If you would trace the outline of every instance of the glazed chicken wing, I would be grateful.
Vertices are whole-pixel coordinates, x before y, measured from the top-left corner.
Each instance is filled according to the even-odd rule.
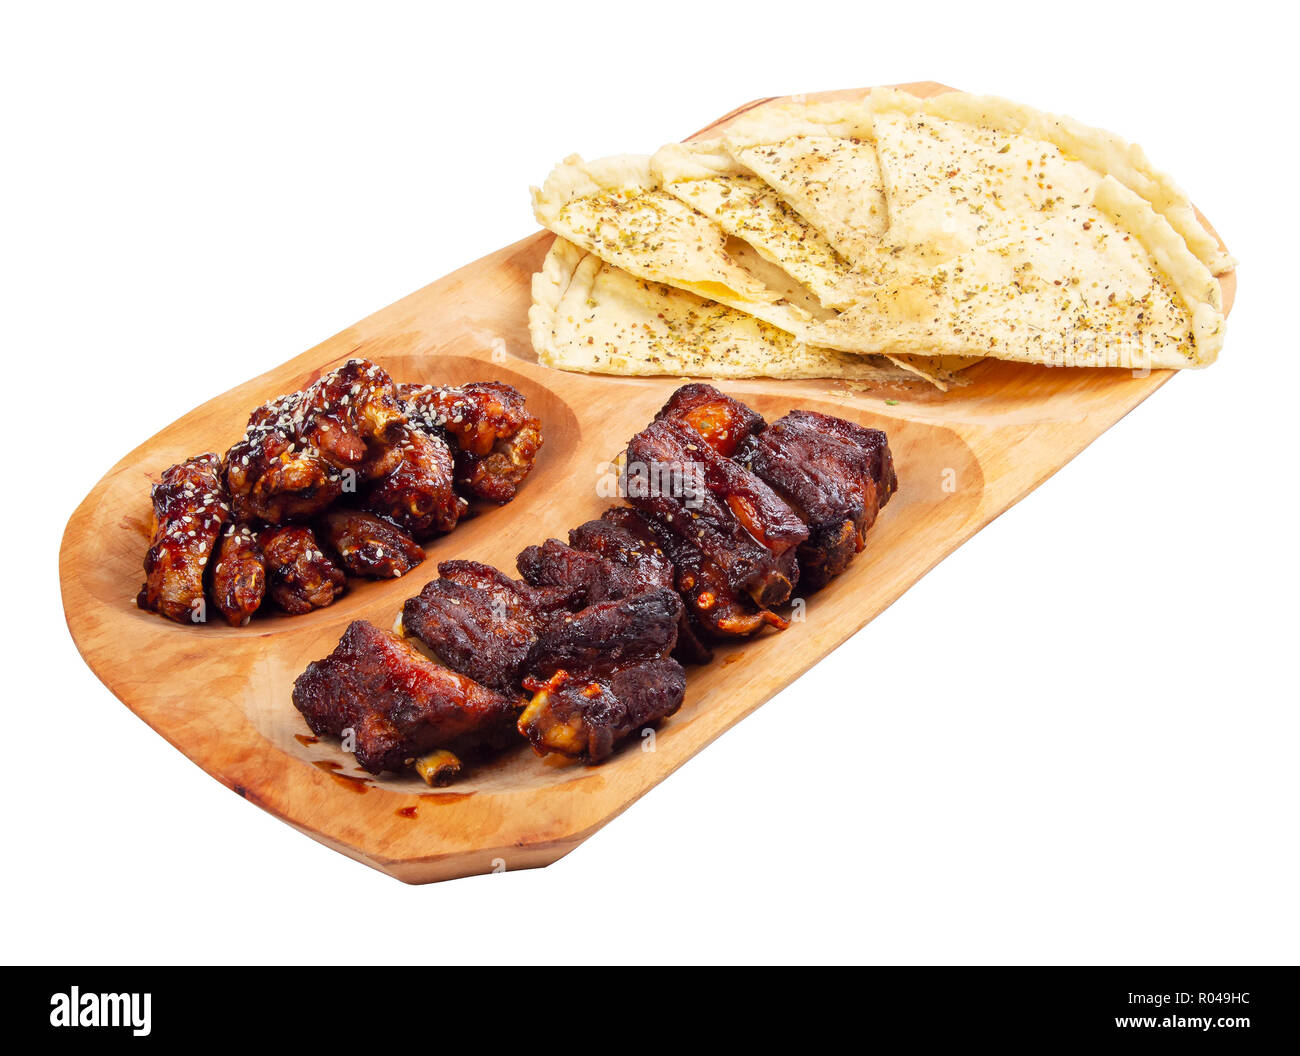
[[[542,444],[540,421],[528,411],[523,396],[511,386],[500,382],[475,382],[460,386],[432,386],[402,385],[399,391],[411,422],[430,435],[448,435],[456,449],[457,484],[480,497],[499,503],[509,502],[531,469]]]
[[[262,604],[266,591],[266,564],[257,534],[246,525],[229,525],[222,536],[219,550],[212,574],[211,595],[218,608],[232,626],[245,626]]]
[[[401,577],[425,559],[424,550],[392,523],[374,515],[354,510],[337,509],[325,513],[316,524],[318,535],[347,571],[355,575],[378,579]]]
[[[391,378],[381,368],[364,360],[354,360],[318,379],[305,390],[279,397],[252,412],[244,437],[226,453],[225,472],[237,519],[277,524],[310,517],[327,508],[348,489],[355,490],[358,468],[381,457],[397,440],[405,419]]]
[[[144,563],[146,579],[137,597],[137,605],[182,623],[205,622],[204,575],[222,529],[231,514],[220,472],[220,460],[216,454],[209,452],[169,467],[151,491],[153,510],[153,532]]]
[[[364,359],[354,359],[324,375],[301,392],[293,410],[293,422],[296,439],[303,445],[318,452],[330,464],[340,468],[355,467],[374,455],[375,450],[386,446],[397,439],[399,429],[406,421],[393,380],[382,368]]]
[[[311,663],[294,684],[292,701],[315,733],[354,738],[357,763],[371,773],[402,770],[437,751],[440,773],[453,773],[460,768],[451,753],[499,745],[510,736],[517,702],[427,659],[407,642],[362,620],[348,626],[335,650],[328,657]]]
[[[344,589],[347,577],[325,554],[311,529],[298,525],[285,525],[266,530],[261,536],[269,592],[273,601],[287,613],[298,615],[330,605]]]
[[[241,522],[258,521],[268,524],[278,524],[288,520],[313,516],[328,507],[343,493],[344,474],[315,450],[301,444],[296,436],[294,418],[301,394],[295,393],[270,402],[252,412],[244,436],[227,451],[224,462],[224,477],[230,492],[235,518]]]
[[[454,465],[452,453],[445,442],[437,435],[426,435],[415,428],[403,428],[397,443],[378,460],[375,481],[365,490],[362,505],[369,511],[391,519],[418,540],[452,530],[468,505],[454,491]],[[391,465],[391,469],[380,475],[382,468]],[[400,456],[393,461],[393,452]]]

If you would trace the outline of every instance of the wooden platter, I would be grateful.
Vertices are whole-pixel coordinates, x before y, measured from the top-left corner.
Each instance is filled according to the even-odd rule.
[[[771,420],[795,406],[821,410],[887,430],[901,485],[869,536],[867,550],[842,577],[807,602],[805,618],[784,631],[723,648],[711,666],[690,669],[686,703],[650,740],[634,739],[601,767],[541,761],[522,745],[447,789],[430,790],[416,775],[369,777],[330,740],[315,741],[289,699],[292,682],[309,661],[328,654],[349,621],[362,617],[388,628],[405,600],[434,576],[438,561],[468,556],[513,571],[516,552],[595,516],[609,503],[607,463],[653,415],[680,380],[614,378],[560,373],[537,365],[527,333],[530,282],[552,239],[543,231],[476,261],[268,372],[200,406],[122,458],[77,508],[65,530],[59,561],[66,623],[84,659],[108,688],[170,743],[235,792],[330,847],[409,883],[546,865],[567,853],[704,747],[855,633],[955,548],[1030,491],[1169,379],[1171,371],[1054,369],[986,361],[968,371],[969,384],[946,393],[909,385],[860,391],[843,382],[754,380],[723,385]],[[543,421],[546,441],[535,471],[512,505],[484,513],[427,546],[429,560],[402,580],[360,584],[328,608],[301,617],[261,616],[244,628],[178,625],[135,608],[149,521],[148,485],[169,465],[199,451],[223,450],[238,437],[249,409],[280,393],[296,389],[354,355],[373,359],[399,380],[438,383],[499,379],[519,387]],[[723,117],[697,136],[772,100],[759,100]],[[927,82],[901,86],[924,96],[948,90]],[[1222,278],[1225,307],[1234,299],[1235,274]],[[861,89],[806,97],[832,99],[861,95]]]

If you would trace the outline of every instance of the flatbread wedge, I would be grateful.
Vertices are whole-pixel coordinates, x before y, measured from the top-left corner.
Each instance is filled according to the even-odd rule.
[[[1069,116],[1048,113],[997,97],[950,91],[923,101],[926,112],[939,117],[1051,143],[1069,157],[1073,157],[1099,173],[1108,174],[1149,203],[1185,241],[1189,250],[1216,276],[1234,268],[1235,262],[1201,221],[1186,194],[1169,175],[1155,168],[1139,146],[1107,131],[1082,124]]]
[[[886,384],[922,378],[943,389],[954,379],[925,361],[916,367],[901,367],[882,357],[856,355],[808,346],[791,335],[745,313],[667,285],[637,278],[560,237],[556,239],[533,283],[529,323],[533,345],[542,364],[559,369],[592,373],[710,377],[841,378]]]
[[[532,188],[534,212],[539,222],[565,239],[642,280],[665,283],[743,311],[798,336],[815,317],[808,309],[790,302],[791,291],[772,287],[728,250],[728,234],[714,222],[659,187],[651,172],[649,156],[623,155],[587,163],[575,154],[555,168],[541,189]]]
[[[1101,176],[1109,174],[1150,204],[1183,237],[1191,251],[1217,275],[1234,264],[1199,219],[1185,195],[1167,175],[1153,168],[1139,147],[1105,131],[1003,99],[951,91],[925,100],[897,90],[875,89],[868,97],[890,219],[889,242],[896,247],[929,247],[931,260],[1004,236],[1017,221],[1032,222],[1088,199]]]
[[[1201,367],[1213,362],[1223,344],[1224,323],[1219,282],[1188,248],[1181,235],[1141,197],[1110,176],[1101,179],[1090,206],[1060,213],[1026,232],[982,245],[926,272],[872,289],[857,306],[815,329],[815,339],[825,346],[873,354],[938,353],[977,355],[1055,366],[1162,368]]]
[[[839,309],[851,304],[864,280],[824,236],[797,213],[778,193],[733,158],[718,139],[704,142],[666,145],[651,157],[651,172],[662,188],[718,224],[729,235],[747,242],[762,257],[808,289],[824,307]]]
[[[871,110],[860,103],[788,104],[765,107],[739,118],[723,132],[722,144],[731,157],[766,182],[805,221],[824,236],[847,261],[863,268],[876,258],[879,241],[888,226],[886,200],[874,143]]]

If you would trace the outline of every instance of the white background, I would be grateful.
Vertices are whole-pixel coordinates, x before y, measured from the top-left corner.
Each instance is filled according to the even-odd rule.
[[[561,3],[524,5],[222,5],[182,12],[179,5],[8,5],[0,33],[6,450],[3,958],[15,961],[335,962],[377,955],[354,922],[385,935],[382,957],[446,961],[1293,962],[1297,959],[1296,425],[1290,379],[1297,341],[1294,17],[1284,5],[1057,4]],[[1136,139],[1182,182],[1241,259],[1240,290],[1220,364],[1179,377],[915,586],[868,628],[553,868],[411,889],[317,845],[207,778],[120,705],[82,664],[65,630],[58,593],[56,548],[71,509],[118,457],[191,407],[293,355],[412,290],[535,229],[526,192],[562,155],[651,151],[755,97],[931,78],[1061,111]]]

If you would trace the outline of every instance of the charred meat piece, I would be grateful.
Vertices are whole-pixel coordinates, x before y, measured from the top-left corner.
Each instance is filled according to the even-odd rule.
[[[729,593],[749,595],[760,608],[780,604],[790,598],[798,573],[794,549],[808,537],[808,528],[789,505],[759,478],[734,461],[719,454],[689,427],[670,419],[660,419],[635,436],[628,445],[624,487],[630,503],[695,547],[722,572]]]
[[[296,439],[308,448],[316,451],[329,463],[340,468],[354,467],[372,456],[376,447],[384,447],[396,440],[398,430],[406,421],[393,380],[382,368],[364,359],[354,359],[316,380],[299,395],[292,416]]]
[[[318,534],[347,571],[355,575],[379,579],[400,577],[424,560],[424,551],[407,535],[391,523],[379,517],[359,511],[339,509],[325,513],[317,524]]]
[[[418,595],[405,601],[402,619],[405,632],[423,641],[449,668],[504,693],[517,693],[534,651],[542,624],[549,610],[560,606],[567,597],[534,591],[528,585],[517,583],[496,569],[476,562],[456,561],[439,564],[440,578],[429,582]]]
[[[601,519],[589,521],[569,532],[570,546],[553,539],[520,552],[517,564],[524,579],[535,586],[574,587],[576,604],[588,605],[661,588],[676,589],[675,568],[643,518],[628,506],[608,509]],[[683,606],[674,654],[682,663],[703,663],[712,658],[712,651],[701,640]]]
[[[484,592],[498,608],[514,616],[521,616],[526,612],[542,618],[548,613],[575,606],[577,593],[568,586],[535,588],[526,583],[514,580],[493,566],[470,560],[451,560],[438,565],[440,576],[466,586],[471,586]]]
[[[314,534],[309,528],[297,525],[285,525],[266,530],[261,536],[269,592],[272,599],[281,609],[293,615],[303,614],[329,605],[345,589],[346,575],[324,553]]]
[[[231,626],[245,626],[261,605],[265,597],[267,582],[265,561],[257,534],[248,525],[229,525],[222,536],[212,574],[211,597]]]
[[[526,687],[535,693],[517,722],[519,732],[529,740],[537,754],[557,753],[594,762],[607,758],[621,738],[674,714],[680,707],[685,693],[685,674],[679,662],[664,658],[627,665],[598,675],[558,671],[547,680],[530,679]]]
[[[341,737],[352,730],[358,764],[371,773],[402,770],[433,750],[456,752],[500,745],[510,736],[517,702],[427,659],[407,642],[362,620],[348,626],[336,649],[327,657],[311,663],[294,684],[293,701],[314,733]]]
[[[673,564],[642,517],[629,507],[615,507],[605,512],[600,519],[588,521],[569,532],[569,545],[576,549],[600,556],[623,570],[626,577],[624,584],[630,586],[624,593],[632,593],[634,589],[650,589],[673,586],[675,577]]]
[[[540,421],[528,411],[523,396],[511,386],[500,382],[475,382],[460,386],[432,386],[402,385],[399,390],[411,422],[427,434],[448,436],[456,450],[456,484],[478,496],[499,503],[508,503],[531,470],[542,443]]]
[[[612,562],[623,565],[637,577],[642,590],[666,585],[675,589],[679,587],[677,568],[649,521],[631,507],[616,506],[606,509],[600,519],[587,522],[569,533],[570,544],[576,548],[599,554]],[[713,650],[706,642],[693,610],[691,599],[687,599],[679,625],[677,642],[672,655],[682,663],[702,664],[712,660]]]
[[[448,532],[453,528],[468,505],[454,491],[454,463],[451,451],[440,437],[427,435],[416,429],[402,428],[397,443],[380,459],[379,466],[392,465],[391,469],[377,479],[365,492],[362,504],[366,510],[391,519],[418,540],[434,534]],[[402,456],[393,463],[391,457],[393,450]]]
[[[235,518],[240,522],[257,521],[272,524],[315,515],[331,505],[343,492],[344,473],[323,458],[319,452],[300,443],[295,434],[295,416],[302,394],[295,393],[278,398],[252,411],[244,436],[227,451],[224,461],[224,477],[229,489]]]
[[[809,538],[798,549],[803,584],[808,591],[818,589],[845,569],[854,555],[864,548],[866,534],[897,485],[885,433],[817,412],[795,410],[772,424],[758,439],[751,457],[752,470],[796,507],[811,529]]]
[[[683,607],[681,598],[671,588],[659,588],[618,599],[589,605],[577,612],[557,614],[542,625],[529,666],[533,672],[548,676],[561,669],[588,672],[608,670],[626,663],[665,656],[674,648]]]
[[[752,446],[753,438],[765,428],[764,419],[745,404],[725,394],[708,384],[694,383],[678,388],[656,415],[654,420],[671,419],[685,425],[703,437],[712,448],[725,457],[740,457]]]
[[[151,491],[153,522],[150,545],[144,560],[145,581],[137,597],[137,605],[182,623],[203,622],[206,618],[204,598],[204,574],[230,510],[221,476],[219,456],[209,452],[169,467]]]
[[[528,547],[517,557],[517,566],[525,581],[534,586],[566,591],[574,608],[622,598],[643,591],[672,586],[672,568],[666,557],[657,546],[640,550],[642,556],[639,564],[632,559],[632,549],[626,555],[627,561],[611,560],[600,553],[579,549],[551,538],[541,545]]]
[[[699,637],[721,639],[750,636],[768,626],[784,631],[789,623],[771,610],[757,605],[747,596],[737,596],[731,587],[722,568],[703,553],[697,545],[647,517],[646,522],[655,532],[664,550],[673,562],[676,572],[676,588],[686,605],[690,624]]]

